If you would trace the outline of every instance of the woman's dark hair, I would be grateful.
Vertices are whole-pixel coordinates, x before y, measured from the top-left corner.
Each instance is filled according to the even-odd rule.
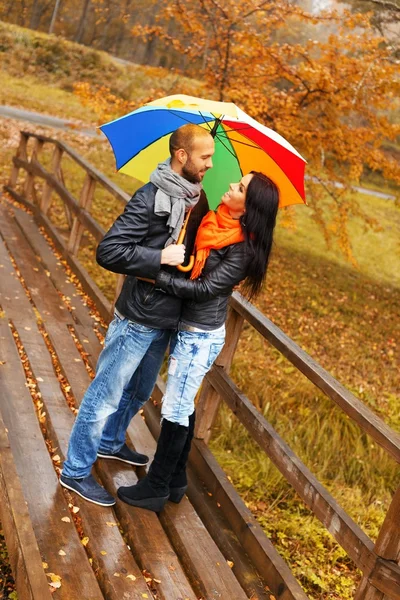
[[[250,250],[250,260],[243,288],[244,295],[250,300],[259,293],[266,276],[267,269],[273,240],[273,234],[277,215],[279,200],[279,191],[275,183],[263,173],[252,171],[253,176],[248,186],[246,195],[245,214],[239,219],[245,236],[245,241]]]

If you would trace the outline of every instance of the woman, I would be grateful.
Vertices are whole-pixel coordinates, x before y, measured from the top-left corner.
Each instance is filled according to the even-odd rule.
[[[187,489],[186,466],[193,434],[195,417],[194,400],[203,379],[221,350],[225,339],[225,323],[229,299],[235,286],[244,279],[243,291],[249,300],[258,294],[265,278],[271,249],[280,193],[275,184],[263,173],[251,172],[235,184],[231,184],[216,212],[210,211],[203,219],[196,237],[196,259],[190,280],[175,278],[166,272],[160,270],[155,284],[167,293],[173,294],[187,300],[184,304],[178,331],[173,337],[169,362],[167,387],[162,406],[162,425],[155,456],[147,475],[135,485],[118,489],[119,498],[131,505],[159,512],[168,499],[179,503]]]

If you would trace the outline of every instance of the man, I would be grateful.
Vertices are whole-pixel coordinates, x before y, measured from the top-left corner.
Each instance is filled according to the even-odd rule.
[[[181,299],[164,293],[149,282],[142,279],[154,279],[163,264],[171,268],[184,262],[185,246],[176,244],[186,211],[193,208],[189,221],[186,248],[190,255],[198,225],[208,209],[201,182],[207,170],[212,167],[212,156],[214,152],[214,140],[208,131],[196,125],[184,125],[172,134],[170,140],[170,159],[160,164],[150,177],[150,182],[137,191],[127,205],[123,214],[118,217],[98,247],[97,260],[101,266],[115,272],[127,275],[120,295],[117,301],[115,317],[109,326],[104,347],[98,361],[96,375],[85,394],[71,434],[67,456],[60,479],[60,484],[93,503],[111,507],[116,501],[91,475],[91,469],[97,457],[114,459],[136,465],[147,465],[148,458],[129,449],[125,442],[126,429],[132,417],[151,394],[172,330],[176,329],[180,316]]]

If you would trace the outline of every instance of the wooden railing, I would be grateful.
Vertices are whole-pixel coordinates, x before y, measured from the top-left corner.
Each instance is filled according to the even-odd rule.
[[[191,464],[214,489],[216,497],[223,498],[228,507],[227,514],[232,529],[260,569],[267,569],[272,579],[271,590],[278,598],[305,599],[306,597],[276,553],[261,537],[259,528],[243,506],[239,506],[207,446],[220,402],[224,401],[306,504],[351,558],[364,575],[354,600],[400,600],[400,488],[396,491],[375,544],[337,503],[331,495],[302,462],[229,377],[229,372],[244,322],[249,323],[300,371],[398,462],[400,462],[400,436],[389,427],[357,398],[345,388],[267,318],[235,292],[231,300],[227,325],[227,341],[223,350],[204,382],[198,401],[195,441],[191,457]],[[85,290],[94,300],[102,316],[108,320],[111,314],[112,305],[89,276],[77,257],[83,234],[87,230],[98,242],[105,233],[91,215],[90,210],[96,188],[99,184],[124,204],[129,197],[63,142],[27,132],[21,132],[21,141],[16,155],[9,184],[5,189],[12,197],[30,207],[39,223],[44,225],[73,270],[77,273]],[[79,200],[75,199],[65,186],[62,167],[62,157],[68,155],[87,172]],[[54,192],[65,205],[69,230],[69,239],[63,238],[47,216]],[[40,154],[45,144],[53,148],[51,171],[46,170],[40,163]],[[149,412],[149,425],[157,431],[157,421],[150,407]],[[153,395],[160,400],[163,390],[163,383],[160,379]],[[26,174],[23,184],[17,183],[21,168]],[[34,140],[31,156],[27,152],[29,137]],[[116,295],[120,292],[122,277],[117,284]],[[43,184],[41,194],[38,190],[38,179]]]

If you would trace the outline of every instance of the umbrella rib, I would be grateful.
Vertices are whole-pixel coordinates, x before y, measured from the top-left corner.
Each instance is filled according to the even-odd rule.
[[[236,154],[224,143],[222,139],[217,135],[216,138],[225,148],[236,160],[238,160]],[[230,139],[228,138],[227,138],[228,140]]]
[[[227,135],[224,137],[230,141],[247,146],[255,149],[259,149],[265,151],[257,144],[252,144],[244,142],[243,141],[234,139]],[[220,140],[221,134],[218,134],[217,138],[223,143],[221,139]]]
[[[189,119],[184,118],[182,115],[177,113],[171,109],[169,109],[172,114],[173,114],[184,121],[190,124],[192,124],[192,121]],[[206,123],[208,126],[208,123],[205,118],[203,114],[199,111],[200,116],[203,118],[205,124]]]

